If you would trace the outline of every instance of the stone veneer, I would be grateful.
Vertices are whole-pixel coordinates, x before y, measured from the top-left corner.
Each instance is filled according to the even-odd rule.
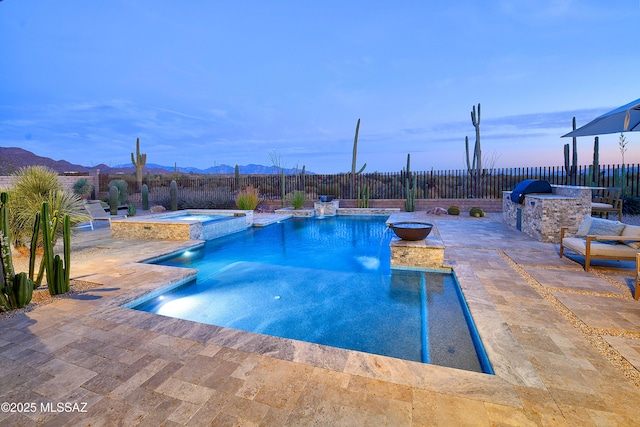
[[[114,219],[111,220],[111,234],[114,239],[168,240],[208,240],[243,230],[252,225],[252,212],[225,210],[188,210],[175,213],[152,216],[145,216]],[[171,221],[169,217],[188,213],[197,214],[211,214],[228,216],[228,218],[204,223],[198,220],[181,220]]]
[[[394,236],[390,243],[391,267],[438,269],[444,269],[444,245],[442,241],[439,237],[430,234],[426,239],[415,241],[408,241],[402,240]]]
[[[591,214],[592,187],[572,186],[552,186],[552,194],[526,194],[523,205],[515,203],[510,199],[511,191],[503,191],[503,221],[508,225],[516,228],[528,235],[540,241],[558,243],[560,239],[560,228],[565,227],[576,227],[583,221],[586,216]]]
[[[275,210],[274,213],[284,215],[290,215],[296,217],[310,217],[314,216],[314,210],[312,209],[295,209],[291,207],[285,207],[287,208],[283,208]]]

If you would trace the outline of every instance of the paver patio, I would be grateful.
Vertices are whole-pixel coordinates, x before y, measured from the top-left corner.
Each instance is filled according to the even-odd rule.
[[[188,247],[195,242],[112,241],[108,227],[79,233],[74,241],[71,277],[101,286],[0,321],[0,403],[36,403],[36,412],[0,412],[1,425],[194,425],[367,425],[415,426],[564,425],[571,426],[640,425],[640,302],[632,298],[634,263],[597,261],[589,274],[575,261],[558,257],[557,245],[538,242],[492,218],[426,217],[435,223],[445,245],[445,259],[454,269],[497,375],[488,375],[423,364],[216,327],[122,308],[121,304],[169,282],[178,282],[195,271],[135,262]],[[72,411],[52,411],[59,402],[80,405]]]

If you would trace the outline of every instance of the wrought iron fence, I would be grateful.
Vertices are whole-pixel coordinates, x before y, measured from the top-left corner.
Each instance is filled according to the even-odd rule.
[[[411,181],[405,172],[375,173],[360,174],[356,176],[354,194],[366,188],[370,199],[406,199],[407,184],[412,185],[414,174],[417,190],[416,199],[441,198],[449,199],[470,198],[502,198],[502,191],[510,191],[521,181],[527,179],[540,179],[549,181],[553,185],[567,185],[572,184],[563,167],[524,167],[520,168],[506,168],[486,169],[480,177],[471,176],[467,170],[420,171],[412,173]],[[309,195],[332,195],[337,198],[349,198],[351,187],[350,173],[343,174],[311,174],[285,175],[283,188],[281,175],[229,175],[147,174],[143,182],[148,185],[151,191],[164,197],[168,197],[170,180],[176,180],[179,188],[202,197],[215,196],[226,191],[233,193],[246,186],[258,188],[263,199],[272,200],[279,200],[283,192],[288,194],[294,191],[303,191]],[[574,185],[604,187],[621,187],[626,195],[638,197],[639,193],[639,165],[629,164],[623,169],[621,165],[609,165],[601,166],[599,172],[594,173],[589,166],[578,166]],[[138,192],[135,174],[100,175],[100,192],[108,192],[109,182],[115,179],[124,179],[127,183],[131,194]]]

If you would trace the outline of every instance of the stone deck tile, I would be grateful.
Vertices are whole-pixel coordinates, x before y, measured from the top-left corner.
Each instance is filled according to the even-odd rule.
[[[1,425],[204,425],[488,425],[640,425],[640,408],[633,404],[640,396],[638,385],[604,355],[626,357],[632,370],[640,364],[638,302],[624,295],[635,270],[617,264],[585,273],[579,264],[558,257],[556,246],[538,242],[488,219],[442,220],[431,217],[447,246],[446,256],[455,269],[484,340],[489,340],[500,355],[496,377],[296,342],[171,319],[116,307],[130,293],[145,292],[174,276],[152,266],[137,266],[129,261],[185,248],[181,244],[162,242],[112,241],[103,229],[84,234],[73,250],[79,253],[75,271],[104,286],[78,297],[62,299],[24,314],[0,321],[0,368],[4,375],[0,387],[0,401],[51,401],[62,399],[89,402],[88,414],[0,414]],[[610,346],[606,355],[594,344],[602,341]]]

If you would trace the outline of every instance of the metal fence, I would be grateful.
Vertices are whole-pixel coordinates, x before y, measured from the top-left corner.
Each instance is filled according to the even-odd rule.
[[[487,169],[479,176],[475,176],[464,170],[422,171],[414,172],[409,176],[403,172],[356,174],[352,187],[351,174],[311,174],[285,175],[283,184],[281,175],[229,175],[147,174],[142,181],[157,195],[168,197],[170,180],[176,180],[179,189],[201,197],[217,197],[222,193],[231,194],[247,186],[258,188],[264,200],[279,200],[283,192],[288,194],[294,191],[303,191],[311,196],[332,195],[337,198],[354,199],[366,192],[370,199],[406,199],[407,184],[412,188],[414,182],[417,189],[416,199],[441,198],[449,199],[470,198],[502,198],[502,191],[510,191],[521,181],[527,179],[540,179],[549,181],[553,185],[572,185],[606,187],[621,187],[626,195],[638,197],[639,193],[639,165],[632,164],[623,166],[619,165],[602,165],[596,174],[588,166],[579,166],[573,181],[562,167],[535,167]],[[104,175],[100,176],[99,192],[108,192],[109,182],[115,179],[127,180],[130,195],[138,192],[135,174]]]

